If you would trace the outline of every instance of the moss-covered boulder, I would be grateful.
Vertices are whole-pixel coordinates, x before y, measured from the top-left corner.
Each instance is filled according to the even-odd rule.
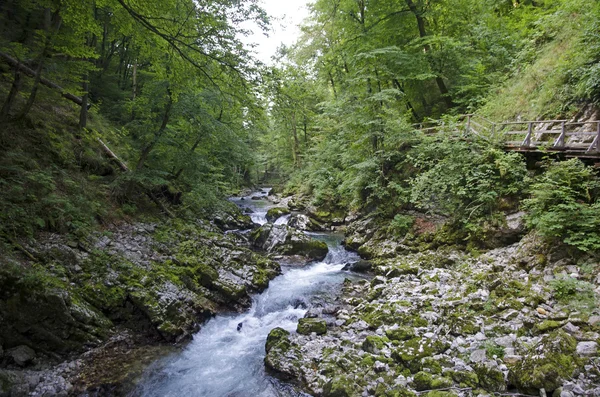
[[[273,222],[275,221],[282,216],[285,215],[289,214],[291,212],[288,208],[282,207],[275,207],[273,208],[272,208],[267,211],[266,218],[268,222]]]
[[[254,225],[250,216],[246,214],[244,214],[240,208],[234,204],[229,202],[222,203],[221,208],[211,214],[211,219],[214,224],[222,230],[246,230],[252,228]]]
[[[303,233],[296,230],[285,225],[275,225],[268,223],[250,233],[250,240],[255,247],[262,249],[270,253],[285,255],[298,255],[306,257],[310,259],[319,260],[324,259],[328,252],[327,244],[321,241],[312,238]]]
[[[327,331],[327,326],[325,320],[316,318],[303,318],[298,321],[297,331],[299,334],[308,335],[314,332],[318,335],[324,335]]]
[[[581,364],[578,359],[576,353],[577,342],[575,338],[562,330],[557,330],[543,337],[541,341],[530,349],[524,356],[522,360],[509,367],[509,381],[522,392],[528,394],[538,394],[540,389],[544,389],[549,393],[561,386],[562,382],[573,377],[575,372]]]
[[[323,397],[351,397],[356,395],[356,386],[354,381],[345,376],[341,375],[335,377],[325,384],[323,391]]]
[[[375,335],[368,335],[362,345],[362,349],[367,352],[374,354],[378,354],[385,346],[387,341],[388,342],[387,338],[383,338]]]
[[[503,372],[495,365],[491,363],[477,364],[474,369],[479,381],[480,387],[489,392],[501,392],[506,391],[507,387]]]
[[[387,337],[391,340],[400,341],[404,341],[414,338],[415,334],[414,328],[406,326],[399,326],[399,327],[386,330],[385,333]]]
[[[413,382],[414,389],[418,391],[440,389],[451,387],[453,383],[451,379],[444,377],[433,375],[424,371],[420,371],[414,375]]]
[[[282,328],[275,328],[268,335],[265,347],[266,353],[264,361],[266,369],[271,373],[283,379],[287,379],[298,378],[301,373],[301,355],[299,347],[291,342],[289,338],[290,333]]]

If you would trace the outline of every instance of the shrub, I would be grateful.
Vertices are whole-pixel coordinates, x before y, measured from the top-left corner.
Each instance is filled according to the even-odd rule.
[[[528,226],[538,231],[540,235],[548,239],[557,239],[582,251],[600,250],[600,204],[597,200],[600,183],[592,168],[586,166],[576,158],[564,162],[554,163],[548,163],[545,171],[531,187],[531,197],[525,200],[523,206],[528,212],[526,219]]]

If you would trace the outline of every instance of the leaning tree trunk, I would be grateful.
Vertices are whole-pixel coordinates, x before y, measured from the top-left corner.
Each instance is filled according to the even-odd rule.
[[[405,0],[407,5],[416,18],[420,38],[425,38],[427,35],[425,27],[425,20],[423,17],[421,11],[417,7],[412,0]],[[449,95],[449,91],[442,77],[437,74],[435,80],[441,95],[448,109],[454,107],[454,104],[452,100]],[[425,53],[430,53],[431,49],[430,44],[424,44],[423,48]],[[432,62],[430,60],[430,67],[431,65],[433,70]]]

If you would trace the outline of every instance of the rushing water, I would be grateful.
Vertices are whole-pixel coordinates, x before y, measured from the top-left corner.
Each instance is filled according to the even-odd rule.
[[[313,302],[330,300],[337,294],[343,281],[349,274],[341,270],[345,263],[356,261],[359,257],[347,251],[340,245],[341,239],[340,235],[310,233],[315,237],[322,239],[329,245],[330,251],[325,260],[301,268],[282,266],[283,274],[270,282],[269,288],[260,295],[255,296],[251,307],[246,313],[219,315],[207,322],[184,351],[160,361],[150,369],[132,396],[165,397],[169,396],[184,397],[190,396],[231,397],[269,396],[297,396],[302,394],[270,377],[264,370],[265,343],[268,333],[277,326],[294,332],[299,319],[304,316],[307,306]],[[262,224],[266,222],[264,216],[270,205],[266,200],[242,200],[237,202],[251,208],[256,222]],[[242,325],[238,332],[238,324]]]

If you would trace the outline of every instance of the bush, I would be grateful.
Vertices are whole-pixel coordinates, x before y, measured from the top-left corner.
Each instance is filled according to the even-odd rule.
[[[600,188],[600,182],[593,169],[586,166],[576,158],[564,162],[554,163],[547,163],[545,173],[531,186],[531,198],[524,200],[523,206],[528,212],[526,220],[529,227],[538,231],[540,235],[548,239],[557,239],[582,251],[600,250],[600,203],[597,199]]]

